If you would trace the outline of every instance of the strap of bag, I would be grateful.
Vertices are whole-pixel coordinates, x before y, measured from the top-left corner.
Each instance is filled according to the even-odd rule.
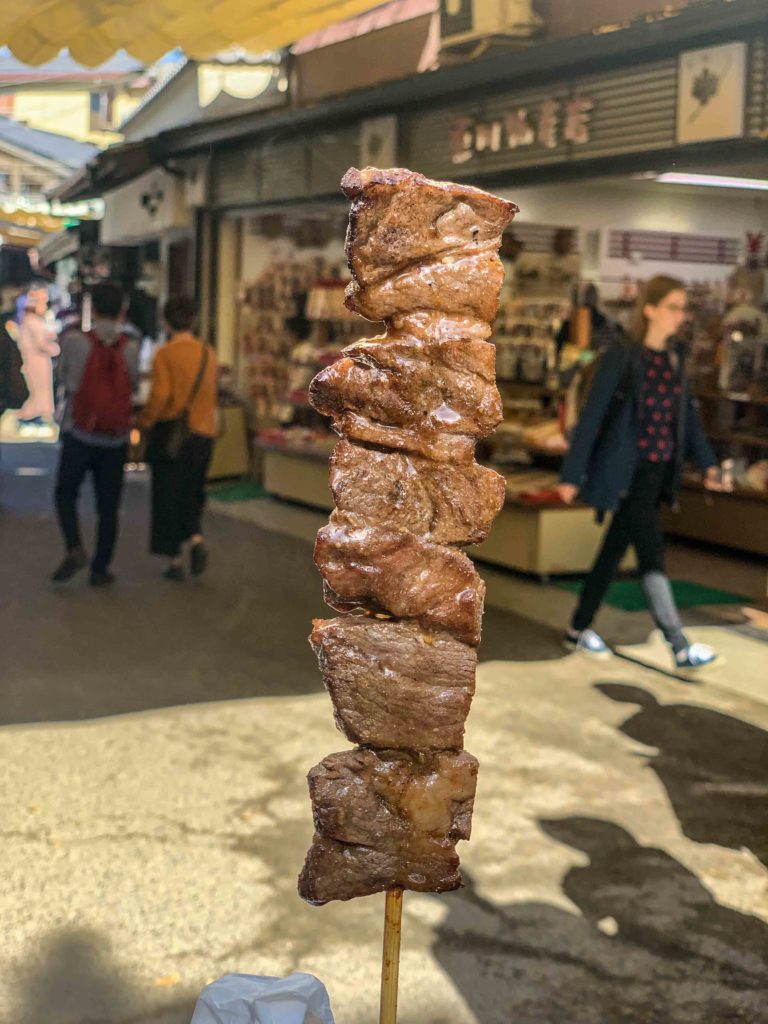
[[[192,389],[189,395],[187,402],[182,411],[183,416],[188,413],[195,399],[200,388],[208,360],[208,344],[202,341],[203,349],[203,353],[197,375]]]

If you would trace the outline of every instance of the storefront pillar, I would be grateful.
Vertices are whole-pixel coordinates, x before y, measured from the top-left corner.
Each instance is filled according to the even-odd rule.
[[[237,307],[233,297],[239,278],[240,240],[241,223],[237,220],[222,218],[218,223],[217,243],[212,254],[214,277],[216,284],[215,306],[216,320],[215,341],[220,364],[234,367],[236,360],[236,319]]]

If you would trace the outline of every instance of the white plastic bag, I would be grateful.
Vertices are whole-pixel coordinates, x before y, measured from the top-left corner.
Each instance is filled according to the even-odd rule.
[[[324,985],[314,976],[303,973],[295,973],[284,979],[240,974],[227,974],[204,988],[199,996],[190,1024],[335,1024]]]

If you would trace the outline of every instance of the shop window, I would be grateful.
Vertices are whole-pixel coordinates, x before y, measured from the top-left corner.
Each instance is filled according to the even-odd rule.
[[[555,238],[560,231],[567,230],[571,233],[571,252],[579,252],[579,237],[578,232],[575,228],[526,222],[516,222],[509,228],[509,233],[514,235],[526,253],[548,253],[552,251]]]
[[[0,195],[6,195],[10,194],[12,186],[12,177],[10,171],[0,170]]]
[[[738,261],[741,243],[738,237],[723,237],[648,231],[627,231],[613,230],[609,236],[609,257],[631,259],[638,255],[645,259],[666,262],[676,262],[724,265],[735,265]]]
[[[111,90],[104,89],[96,91],[90,93],[90,130],[95,131],[110,130],[113,125],[113,95]]]
[[[20,190],[20,194],[25,198],[32,200],[39,200],[44,198],[42,183],[29,179],[22,179]]]
[[[13,117],[14,109],[14,103],[15,97],[13,93],[0,93],[0,116]]]

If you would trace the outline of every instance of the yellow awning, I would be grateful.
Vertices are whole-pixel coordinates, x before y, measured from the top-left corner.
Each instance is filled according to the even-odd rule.
[[[92,67],[104,62],[121,48],[143,63],[150,63],[178,46],[192,59],[206,59],[234,45],[256,53],[278,49],[306,35],[376,6],[376,0],[208,0],[55,0],[0,0],[0,44],[8,45],[16,58],[28,64],[37,65],[52,60],[65,46],[79,63]]]

